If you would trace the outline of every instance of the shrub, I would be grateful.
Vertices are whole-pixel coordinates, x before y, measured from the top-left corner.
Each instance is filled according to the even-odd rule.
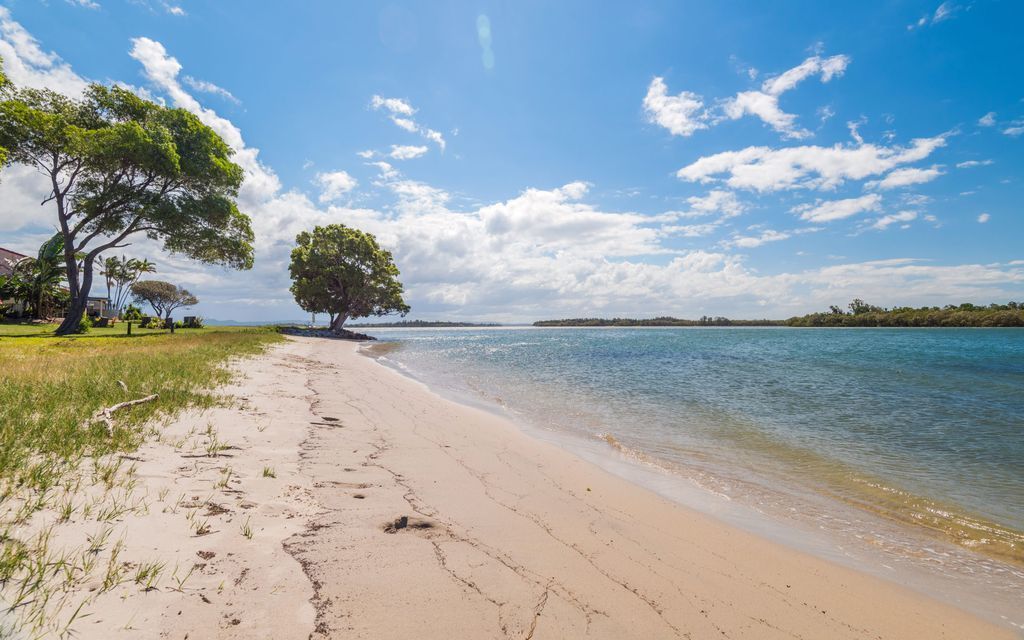
[[[126,321],[140,321],[143,317],[140,308],[134,305],[127,305],[121,315],[122,319]]]
[[[82,319],[78,329],[76,333],[84,334],[89,332],[89,331],[93,326],[93,320],[89,317],[87,313],[83,313]]]

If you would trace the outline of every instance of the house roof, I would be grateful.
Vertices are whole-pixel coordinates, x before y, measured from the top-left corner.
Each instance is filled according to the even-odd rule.
[[[29,256],[12,251],[0,247],[0,275],[10,275],[13,271],[14,265]]]

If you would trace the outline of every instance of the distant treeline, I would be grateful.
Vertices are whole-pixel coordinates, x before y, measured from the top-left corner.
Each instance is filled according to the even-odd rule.
[[[615,318],[611,319],[597,318],[582,318],[536,321],[533,326],[542,327],[656,327],[687,326],[780,326],[785,325],[786,321],[776,320],[732,320],[728,318],[704,316],[697,320],[683,319],[667,316],[649,319]]]
[[[979,306],[969,303],[939,307],[897,307],[886,309],[868,304],[858,299],[850,303],[847,311],[833,305],[828,312],[809,314],[805,316],[792,318],[785,322],[788,326],[807,327],[1024,327],[1024,303],[1012,302]]]
[[[969,303],[939,307],[895,307],[890,309],[874,306],[856,298],[845,310],[833,305],[828,312],[814,313],[785,320],[735,320],[723,317],[704,316],[697,320],[675,318],[666,316],[648,319],[612,318],[581,318],[538,321],[533,324],[538,327],[643,327],[746,326],[837,327],[1024,327],[1024,303],[1012,302],[979,306]]]
[[[430,321],[412,320],[384,323],[370,323],[350,324],[349,327],[370,328],[442,328],[465,327],[494,327],[502,325],[492,323],[451,322],[449,321]]]

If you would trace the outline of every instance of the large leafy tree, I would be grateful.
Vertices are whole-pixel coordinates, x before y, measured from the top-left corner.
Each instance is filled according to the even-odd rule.
[[[297,245],[291,253],[290,275],[293,281],[291,291],[300,307],[309,313],[328,313],[331,319],[331,329],[339,333],[347,319],[398,313],[404,316],[410,309],[403,299],[403,285],[398,281],[399,272],[390,253],[379,246],[373,235],[339,224],[315,228],[312,232],[301,232],[296,239]]]
[[[8,148],[10,161],[35,167],[47,177],[52,189],[44,203],[53,206],[62,238],[71,303],[58,334],[76,331],[93,284],[96,262],[102,252],[125,246],[133,239],[143,235],[162,244],[165,249],[203,262],[244,269],[252,268],[253,235],[249,218],[238,210],[235,201],[244,173],[231,159],[233,152],[219,136],[188,111],[160,106],[121,88],[93,84],[79,100],[47,90],[8,89],[0,99],[0,146]]]
[[[9,89],[10,85],[9,81],[3,71],[3,60],[0,56],[0,100],[4,97],[7,90]],[[7,161],[7,149],[0,142],[0,167],[3,167]]]
[[[172,312],[181,307],[188,307],[198,304],[198,299],[185,289],[164,281],[151,280],[137,282],[131,286],[131,290],[137,302],[150,304],[156,315],[166,322],[170,317]]]

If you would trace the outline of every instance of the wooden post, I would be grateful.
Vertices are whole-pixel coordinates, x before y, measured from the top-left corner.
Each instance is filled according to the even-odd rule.
[[[130,336],[132,335],[132,322],[128,320],[127,325],[127,335]]]

